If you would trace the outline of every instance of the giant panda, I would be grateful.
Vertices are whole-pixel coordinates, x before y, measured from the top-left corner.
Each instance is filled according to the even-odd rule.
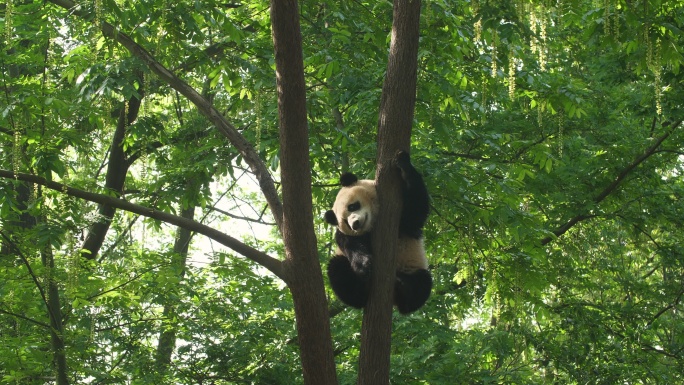
[[[336,226],[335,239],[337,246],[335,256],[329,261],[327,271],[331,286],[337,297],[347,305],[357,308],[364,308],[368,298],[370,273],[374,257],[371,248],[371,231],[378,213],[376,186],[374,180],[359,180],[353,173],[344,173],[340,178],[341,187],[331,210],[326,211],[324,218],[330,224]],[[394,303],[401,314],[412,313],[422,307],[429,297],[432,286],[432,280],[424,247],[422,230],[427,219],[429,211],[429,195],[421,174],[411,165],[409,153],[401,151],[395,156],[394,163],[401,172],[402,181],[403,203],[399,228],[396,280],[394,287]]]

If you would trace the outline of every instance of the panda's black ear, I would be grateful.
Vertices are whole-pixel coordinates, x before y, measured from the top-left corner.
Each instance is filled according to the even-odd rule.
[[[335,226],[339,225],[335,214],[333,210],[329,210],[325,213],[324,217],[327,223],[328,223]]]
[[[350,172],[345,172],[347,173],[343,173],[340,177],[340,182],[342,186],[349,186],[354,183],[358,181],[358,180],[357,176]]]

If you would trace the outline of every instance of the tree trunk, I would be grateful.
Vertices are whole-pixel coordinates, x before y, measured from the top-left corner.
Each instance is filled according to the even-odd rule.
[[[177,326],[175,325],[176,311],[175,301],[168,299],[163,309],[163,321],[161,327],[155,358],[155,364],[159,373],[164,373],[168,368],[176,343]],[[177,236],[174,244],[171,268],[178,272],[178,276],[182,280],[185,274],[188,251],[192,233],[190,230],[179,227],[177,230]],[[194,219],[195,205],[183,209],[181,213],[182,217],[190,220]],[[199,185],[196,184],[189,188],[199,189]],[[188,195],[194,195],[195,191]],[[189,187],[192,184],[188,183]]]
[[[105,183],[105,187],[108,191],[115,192],[117,197],[122,194],[126,175],[130,165],[123,148],[123,142],[125,138],[126,128],[137,118],[142,99],[132,96],[128,102],[128,108],[122,106],[119,116],[116,130],[113,137],[109,156]],[[83,257],[92,260],[96,258],[103,243],[115,213],[116,209],[110,205],[100,204],[98,208],[98,220],[90,226],[85,240],[81,248]]]
[[[286,281],[293,296],[304,380],[305,384],[320,385],[337,384],[327,304],[322,274],[317,252],[312,209],[308,130],[306,110],[306,96],[298,5],[296,0],[272,0],[271,5],[271,20],[275,54],[278,100],[283,207],[282,230],[286,253],[286,260],[284,264]]]
[[[41,258],[43,266],[48,270],[48,278],[45,280],[47,288],[47,308],[50,321],[50,330],[51,342],[56,370],[56,385],[69,385],[65,345],[63,333],[62,313],[58,286],[51,272],[54,271],[54,259],[52,251],[49,245],[41,253]]]
[[[396,242],[402,203],[400,175],[392,163],[397,150],[409,150],[412,124],[416,95],[418,39],[419,35],[420,0],[396,0],[394,4],[392,34],[386,77],[384,81],[378,124],[378,155],[376,177],[378,200],[380,204],[380,212],[372,236],[373,242],[374,266],[371,277],[371,291],[364,313],[362,329],[358,384],[363,385],[389,384],[393,295],[396,265]]]
[[[48,273],[43,285],[36,280],[36,284],[40,290],[45,292],[44,298],[48,318],[50,322],[50,343],[53,354],[53,362],[55,366],[56,374],[56,385],[69,385],[65,345],[63,333],[63,329],[61,305],[59,294],[59,288],[52,274],[54,270],[54,258],[49,244],[40,252],[41,258],[41,263]],[[26,230],[34,228],[42,218],[28,214],[28,203],[31,197],[32,188],[29,183],[20,183],[17,188],[17,207],[20,209],[21,213],[18,221],[12,221],[8,232],[13,233],[15,227]],[[11,255],[11,245],[3,243],[0,255]],[[21,253],[18,249],[16,253]],[[28,259],[26,263],[28,267]],[[40,286],[44,286],[42,290]]]

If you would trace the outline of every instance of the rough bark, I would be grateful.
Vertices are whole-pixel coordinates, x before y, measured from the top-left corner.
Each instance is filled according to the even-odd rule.
[[[50,322],[50,329],[51,343],[56,371],[56,385],[67,385],[69,384],[65,345],[63,333],[64,331],[62,320],[62,314],[59,293],[59,289],[53,276],[50,274],[47,280],[47,300],[48,314]],[[41,252],[41,257],[43,265],[51,271],[54,269],[54,259],[52,251],[49,246]]]
[[[400,175],[393,164],[393,158],[398,150],[409,151],[411,131],[416,95],[418,38],[419,34],[420,0],[396,0],[394,4],[392,34],[386,75],[383,86],[378,128],[378,153],[376,177],[378,200],[380,204],[380,212],[373,234],[374,266],[371,277],[371,290],[367,306],[365,307],[362,328],[358,384],[363,385],[389,384],[390,357],[392,320],[393,287],[395,280],[396,260],[396,242],[402,202]]]
[[[296,0],[272,0],[271,5],[271,21],[275,55],[278,101],[283,208],[282,231],[286,254],[284,265],[287,283],[293,296],[304,380],[304,384],[321,385],[337,383],[326,299],[322,274],[318,259],[313,222],[308,130],[306,110],[306,96],[298,5]]]

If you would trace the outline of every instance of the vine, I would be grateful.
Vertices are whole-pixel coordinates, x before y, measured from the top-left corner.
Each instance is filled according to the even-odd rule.
[[[508,93],[511,100],[515,100],[515,91],[516,83],[515,85],[516,61],[513,50],[512,48],[509,55],[508,70]]]
[[[542,128],[543,120],[543,112],[542,105],[540,102],[537,106],[537,119],[538,127],[541,128]]]
[[[558,114],[558,137],[557,141],[558,147],[558,155],[559,159],[562,159],[563,155],[563,137],[564,131],[565,115],[563,110],[562,112]]]
[[[541,8],[538,13],[540,16],[538,19],[540,23],[539,27],[540,43],[539,41],[538,58],[539,64],[542,71],[546,71],[547,57],[546,50],[547,26],[547,22],[544,16],[547,9]]]
[[[608,37],[611,33],[611,1],[609,0],[604,0],[604,5],[603,3],[604,11],[603,24],[604,30],[604,34]]]
[[[654,75],[654,87],[656,106],[656,111],[658,116],[662,116],[662,73],[660,64],[661,60],[661,41],[659,37],[656,41],[655,56],[651,65],[651,69]]]
[[[492,50],[491,55],[491,75],[494,79],[497,75],[497,69],[498,71],[497,62],[497,54],[499,42],[499,38],[497,30],[495,30],[491,33],[493,34],[493,38],[491,50]]]
[[[162,12],[159,21],[159,27],[157,32],[155,53],[156,53],[158,59],[159,59],[161,48],[162,39],[164,34],[164,24],[166,20],[167,16],[167,8],[166,4],[163,4],[162,8]]]
[[[94,21],[95,25],[99,28],[102,24],[103,20],[103,7],[102,0],[94,0],[95,19]]]
[[[263,104],[262,99],[261,92],[257,91],[256,93],[254,103],[255,101],[256,125],[256,135],[255,146],[258,152],[261,147],[261,143],[263,120]]]
[[[619,8],[620,10],[619,3],[620,0],[616,0],[615,5],[614,3],[613,22],[613,35],[616,41],[618,41],[620,37],[620,13],[618,12]]]
[[[20,170],[21,150],[21,133],[17,125],[14,131],[14,139],[13,144],[12,161],[14,177],[16,180],[18,174]]]
[[[480,9],[479,6],[479,2],[478,0],[474,0],[472,7],[472,10],[474,15],[477,20],[473,25],[474,29],[474,42],[476,43],[480,43],[481,41],[482,27],[482,20],[480,15],[479,14]]]
[[[13,18],[12,14],[14,6],[13,0],[6,0],[5,23],[5,36],[7,45],[11,45],[10,44],[12,40],[13,24]]]

